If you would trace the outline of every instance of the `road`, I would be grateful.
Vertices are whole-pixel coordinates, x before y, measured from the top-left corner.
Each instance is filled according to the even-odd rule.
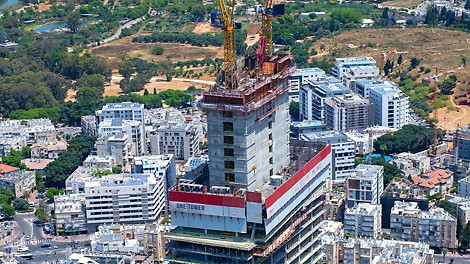
[[[446,255],[445,260],[445,264],[451,263],[450,262],[452,258],[453,260],[453,264],[470,264],[470,257],[468,256],[452,256]],[[434,258],[435,260],[434,264],[435,263],[438,264],[443,263],[443,256],[439,254],[435,254]]]
[[[122,26],[111,36],[105,39],[98,42],[93,42],[87,45],[87,47],[92,47],[107,43],[115,40],[118,39],[123,29],[128,28],[144,20],[146,18],[142,17],[134,20],[129,21]]]

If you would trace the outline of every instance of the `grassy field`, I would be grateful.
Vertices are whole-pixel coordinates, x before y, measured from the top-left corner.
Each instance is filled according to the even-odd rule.
[[[132,37],[126,37],[107,44],[96,47],[91,50],[91,54],[105,58],[113,68],[115,70],[122,59],[137,57],[148,61],[157,62],[167,61],[169,60],[173,62],[193,60],[200,60],[208,57],[212,58],[223,57],[223,51],[222,47],[197,47],[185,44],[169,43],[132,43]],[[164,51],[163,55],[155,55],[151,54],[151,49],[157,45],[163,47]]]
[[[421,28],[397,28],[389,29],[368,29],[348,31],[334,37],[321,39],[315,43],[314,47],[318,52],[315,59],[356,56],[371,56],[377,61],[377,65],[382,68],[384,64],[384,58],[383,53],[387,53],[387,59],[395,62],[401,53],[405,62],[400,66],[395,67],[394,71],[401,70],[406,70],[410,64],[410,60],[413,56],[421,60],[420,66],[433,70],[429,74],[419,73],[417,68],[410,73],[414,75],[420,74],[423,78],[438,73],[442,74],[438,81],[441,81],[451,74],[455,74],[460,82],[455,90],[457,94],[470,90],[468,83],[470,79],[470,65],[462,67],[461,55],[470,54],[470,33],[443,29]],[[466,106],[459,106],[448,100],[446,107],[439,110],[439,124],[449,130],[470,122],[470,108]]]
[[[388,0],[390,1],[383,2],[382,5],[392,7],[397,7],[412,8],[416,8],[420,3],[425,2],[422,0]]]

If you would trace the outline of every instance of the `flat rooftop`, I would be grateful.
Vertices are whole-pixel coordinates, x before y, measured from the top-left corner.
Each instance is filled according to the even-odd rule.
[[[371,57],[350,57],[346,58],[336,58],[335,60],[337,65],[353,65],[369,63],[370,64],[374,64],[377,62]]]

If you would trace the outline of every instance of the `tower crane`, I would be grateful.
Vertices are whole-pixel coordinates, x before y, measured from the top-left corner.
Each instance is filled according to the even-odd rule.
[[[274,1],[276,0],[265,0],[264,4],[261,10],[262,21],[262,25],[260,33],[260,43],[258,49],[258,57],[263,59],[267,56],[271,56],[273,53],[273,38],[272,29],[273,17],[280,17],[284,15],[285,8],[285,4],[275,4]]]
[[[226,89],[232,90],[237,88],[236,79],[235,72],[236,74],[236,56],[234,38],[235,25],[234,18],[234,6],[235,0],[231,0],[231,5],[227,5],[224,0],[218,0],[218,4],[220,9],[220,14],[221,14],[219,18],[221,22],[220,25],[223,31],[224,54],[223,73],[223,83]]]

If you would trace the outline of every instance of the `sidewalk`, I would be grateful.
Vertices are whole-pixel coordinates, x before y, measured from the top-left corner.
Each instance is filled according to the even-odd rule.
[[[17,225],[16,221],[13,221],[13,224],[14,228],[11,233],[11,235],[3,239],[0,239],[0,245],[3,245],[8,244],[14,240],[18,238],[21,232],[20,232],[18,224]]]
[[[89,241],[89,235],[85,234],[81,234],[83,235],[70,235],[64,238],[63,236],[52,236],[52,241],[55,242],[82,242]]]

